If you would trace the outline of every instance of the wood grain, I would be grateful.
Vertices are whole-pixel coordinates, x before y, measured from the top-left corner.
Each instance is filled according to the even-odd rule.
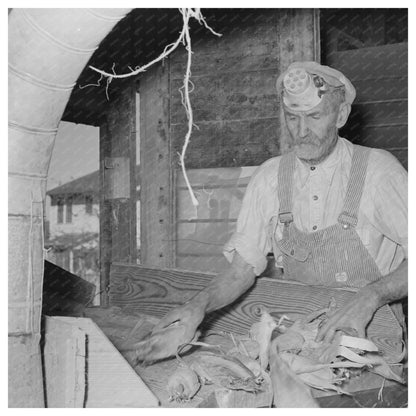
[[[140,121],[141,125],[140,136],[141,191],[140,217],[141,251],[141,263],[149,265],[157,265],[163,267],[168,267],[174,265],[174,230],[172,225],[173,219],[174,202],[173,171],[171,164],[171,151],[169,131],[169,73],[168,64],[150,68],[140,83]]]
[[[278,31],[277,18],[279,11],[275,10],[225,10],[221,13],[207,12],[212,26],[222,34],[222,38],[217,38],[204,28],[193,31],[192,79],[194,86],[191,97],[194,120],[199,129],[194,129],[185,160],[187,168],[208,167],[222,167],[256,165],[273,156],[279,154],[278,137],[278,112],[279,106],[274,85],[279,67],[279,48],[276,35]],[[179,50],[172,56],[170,69],[171,101],[170,106],[173,155],[181,151],[186,131],[186,116],[181,103],[181,96],[178,90],[182,83],[186,58],[184,50]]]
[[[255,285],[244,295],[231,305],[209,315],[204,322],[203,328],[207,330],[219,330],[230,331],[241,334],[245,334],[253,323],[259,319],[261,307],[266,307],[275,318],[285,313],[293,320],[310,312],[327,306],[332,296],[341,308],[353,295],[355,290],[329,288],[318,286],[306,286],[300,283],[264,278],[258,278]],[[161,317],[172,308],[188,300],[211,281],[213,275],[180,270],[156,269],[133,265],[112,264],[111,273],[110,303],[132,311]],[[368,335],[379,347],[387,357],[396,357],[402,352],[402,332],[401,328],[389,307],[385,306],[378,310],[368,328]]]
[[[243,119],[225,119],[221,116],[216,120],[210,120],[198,123],[199,129],[194,129],[191,141],[185,159],[187,168],[209,168],[249,166],[258,165],[271,157],[279,155],[279,144],[278,135],[279,117],[275,114],[266,117]],[[175,153],[181,151],[186,131],[186,124],[171,124],[172,145]],[[204,157],[200,158],[202,153]]]
[[[357,96],[352,108],[351,114],[346,125],[341,131],[342,135],[355,143],[378,148],[383,148],[392,152],[407,169],[408,161],[407,151],[408,143],[407,125],[408,124],[408,43],[399,43],[330,53],[326,64],[334,67],[343,72],[353,83],[357,91]]]
[[[119,90],[113,92],[112,98],[101,120],[100,133],[100,251],[101,262],[100,273],[101,305],[107,305],[107,293],[105,289],[108,285],[109,273],[109,265],[111,261],[117,261],[134,262],[137,255],[136,230],[136,177],[135,173],[136,159],[136,142],[135,131],[136,127],[135,100],[135,85],[132,80],[122,82]],[[111,165],[116,163],[123,161],[123,174],[117,175]],[[120,194],[114,189],[121,188],[120,183],[123,183],[124,192]]]
[[[334,64],[337,69],[345,73],[354,84],[355,80],[395,78],[399,76],[407,78],[408,70],[408,43],[395,44],[378,46],[345,51],[334,53],[330,55],[331,64]],[[360,62],[360,65],[351,65],[352,62]]]

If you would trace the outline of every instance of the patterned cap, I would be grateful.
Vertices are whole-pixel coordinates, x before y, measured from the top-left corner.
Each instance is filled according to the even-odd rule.
[[[295,62],[290,65],[287,70],[279,76],[276,83],[276,87],[279,94],[283,91],[283,101],[286,106],[294,111],[306,111],[310,110],[320,103],[325,92],[331,87],[339,87],[343,86],[345,89],[345,102],[351,105],[355,98],[356,94],[355,88],[347,78],[339,71],[330,67],[321,65],[312,61],[307,61],[303,62]]]

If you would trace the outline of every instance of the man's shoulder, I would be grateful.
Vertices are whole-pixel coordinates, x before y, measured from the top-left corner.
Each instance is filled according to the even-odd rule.
[[[277,156],[271,158],[267,160],[257,167],[252,176],[250,181],[254,186],[258,186],[275,187],[277,183],[277,179],[278,171],[280,163],[282,156]]]
[[[255,176],[256,175],[267,177],[273,176],[277,175],[277,174],[281,159],[282,159],[282,155],[274,157],[273,157],[267,160],[260,165],[258,167],[255,172]]]
[[[375,175],[378,177],[384,177],[389,175],[402,174],[407,174],[407,173],[403,166],[395,156],[387,150],[375,148],[371,148],[370,154],[368,162],[368,173],[371,175]]]

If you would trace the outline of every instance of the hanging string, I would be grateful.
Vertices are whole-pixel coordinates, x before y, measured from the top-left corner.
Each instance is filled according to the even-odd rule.
[[[114,63],[112,69],[113,73],[109,73],[89,65],[89,68],[101,75],[97,84],[89,84],[79,88],[84,88],[91,85],[98,86],[103,77],[107,77],[106,93],[108,98],[108,88],[113,79],[120,79],[134,76],[146,71],[149,67],[167,57],[182,43],[185,47],[187,51],[187,63],[183,86],[179,89],[182,99],[182,103],[185,109],[188,122],[188,128],[181,153],[179,153],[179,161],[185,181],[191,197],[192,203],[195,207],[199,205],[198,201],[193,192],[185,167],[185,155],[191,136],[193,127],[199,128],[193,123],[193,114],[189,94],[194,90],[194,84],[190,81],[192,57],[191,40],[189,29],[189,22],[190,18],[195,18],[201,24],[202,24],[216,36],[223,36],[213,30],[207,23],[201,12],[200,8],[181,8],[179,10],[183,18],[183,27],[177,40],[173,43],[166,46],[162,54],[147,64],[140,67],[130,68],[130,72],[122,74],[116,74],[114,68]]]

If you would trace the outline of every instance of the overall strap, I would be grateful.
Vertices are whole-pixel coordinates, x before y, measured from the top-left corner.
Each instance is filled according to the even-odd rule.
[[[293,184],[293,180],[296,164],[296,158],[294,152],[290,152],[282,156],[279,166],[278,177],[278,188],[279,210],[279,221],[287,225],[293,221],[292,206]]]
[[[369,156],[371,149],[362,146],[354,145],[350,175],[345,199],[343,209],[338,218],[338,222],[342,224],[344,228],[355,227],[358,221],[358,212],[363,191],[366,175]]]

